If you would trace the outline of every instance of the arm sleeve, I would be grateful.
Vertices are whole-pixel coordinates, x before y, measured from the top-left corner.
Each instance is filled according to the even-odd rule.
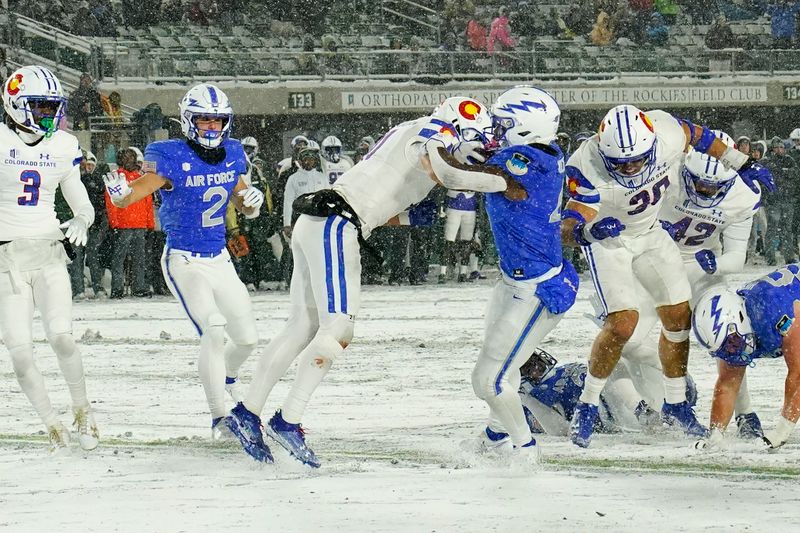
[[[61,181],[60,185],[63,196],[73,213],[74,218],[82,218],[88,227],[94,222],[95,212],[90,200],[87,192],[80,178],[80,174],[79,167],[74,167],[67,177]]]
[[[750,217],[747,219],[733,223],[723,232],[724,242],[724,250],[722,255],[717,261],[717,273],[722,274],[736,273],[741,272],[746,259],[747,247],[754,218]]]
[[[496,174],[496,168],[491,172],[485,171],[487,167],[478,165],[464,165],[459,163],[448,154],[445,148],[437,144],[429,144],[427,151],[433,172],[441,184],[449,189],[479,192],[501,192],[507,190],[507,184],[505,178]]]
[[[287,182],[283,200],[283,227],[291,226],[292,214],[292,204],[296,197],[294,181],[291,176]]]

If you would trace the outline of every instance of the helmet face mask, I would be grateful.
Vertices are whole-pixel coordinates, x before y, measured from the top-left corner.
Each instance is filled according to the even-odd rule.
[[[722,201],[734,185],[738,174],[735,170],[727,169],[719,160],[708,155],[690,149],[685,158],[681,174],[689,200],[698,207],[705,208],[715,207]],[[722,131],[714,130],[714,134],[728,146],[735,147],[733,139]]]
[[[259,151],[259,146],[257,141],[253,136],[249,136],[242,139],[241,143],[244,151],[247,157],[251,160],[256,157]]]
[[[3,106],[10,119],[19,127],[20,132],[34,137],[29,141],[34,141],[43,136],[50,137],[54,134],[66,111],[66,102],[60,82],[51,71],[43,67],[37,66],[27,66],[14,71],[2,86]]]
[[[330,135],[323,140],[321,144],[322,152],[322,157],[333,163],[339,162],[341,158],[342,148],[342,143],[337,137]]]
[[[218,88],[210,84],[199,84],[188,91],[180,103],[181,125],[183,134],[190,140],[196,142],[205,148],[211,149],[219,146],[229,136],[233,118],[233,111],[227,96]]]
[[[693,328],[698,341],[707,349],[712,356],[721,359],[732,366],[746,366],[752,362],[756,339],[741,296],[728,288],[720,290],[712,290],[701,296],[696,305],[692,320]]]

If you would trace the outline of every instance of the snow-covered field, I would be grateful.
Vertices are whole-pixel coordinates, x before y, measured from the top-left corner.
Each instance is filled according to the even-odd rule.
[[[96,452],[49,457],[40,424],[14,378],[8,356],[0,356],[0,380],[4,399],[0,407],[0,531],[4,532],[360,531],[605,531],[795,531],[800,521],[800,433],[778,452],[770,455],[751,442],[732,442],[727,450],[707,454],[690,449],[691,441],[678,434],[597,436],[588,450],[577,449],[563,438],[542,438],[545,463],[540,469],[516,469],[480,460],[461,450],[458,443],[476,434],[486,411],[471,391],[470,374],[482,337],[482,316],[492,282],[469,285],[366,288],[354,343],[337,363],[313,399],[304,421],[309,442],[324,463],[318,472],[305,469],[276,448],[276,465],[258,466],[236,448],[211,445],[205,399],[196,372],[197,340],[178,303],[169,299],[77,303],[74,330],[81,341],[89,385],[104,442]],[[585,360],[597,328],[582,315],[590,311],[588,282],[582,285],[579,301],[542,346],[562,361]],[[766,426],[776,420],[781,402],[785,369],[782,360],[769,360],[749,370],[751,395]],[[63,421],[69,424],[67,392],[38,322],[35,327],[37,357]],[[263,346],[287,316],[287,294],[267,291],[254,297]],[[707,422],[715,369],[710,359],[693,346],[690,367],[701,394],[697,414]],[[268,417],[288,389],[288,379],[280,384],[264,413]],[[760,266],[735,278],[749,281],[767,269]],[[261,350],[242,369],[246,380]]]

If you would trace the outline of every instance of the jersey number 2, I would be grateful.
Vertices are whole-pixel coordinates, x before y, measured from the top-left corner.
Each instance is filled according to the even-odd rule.
[[[215,186],[206,190],[203,196],[203,201],[206,203],[213,202],[211,206],[204,210],[202,214],[202,227],[213,227],[224,223],[224,212],[220,214],[220,208],[224,206],[228,197],[228,192],[223,186]]]
[[[23,195],[18,197],[18,205],[23,206],[34,206],[38,205],[41,177],[38,171],[32,170],[24,170],[20,176],[20,181],[24,184],[23,189]]]

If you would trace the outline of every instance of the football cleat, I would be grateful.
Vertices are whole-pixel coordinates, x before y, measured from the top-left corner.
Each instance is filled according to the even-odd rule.
[[[760,420],[758,416],[754,411],[750,413],[742,414],[737,414],[735,418],[737,427],[737,436],[744,439],[750,439],[763,438],[764,435]]]
[[[589,446],[594,431],[594,427],[599,417],[599,411],[598,406],[582,402],[579,402],[575,408],[570,426],[570,435],[571,441],[579,447],[586,448]]]
[[[541,460],[541,449],[538,445],[536,440],[533,437],[530,442],[522,446],[513,446],[512,455],[531,464],[539,464]]]
[[[476,270],[472,271],[469,275],[468,281],[472,282],[476,280],[480,280],[487,279],[485,275],[483,275],[480,271]]]
[[[274,459],[269,448],[265,443],[263,439],[261,420],[258,416],[246,409],[242,403],[238,403],[236,407],[230,411],[230,415],[224,418],[223,422],[228,429],[239,441],[244,451],[258,462],[273,463]]]
[[[95,421],[89,407],[84,407],[73,411],[74,415],[73,428],[77,434],[79,446],[85,451],[90,451],[95,449],[99,443],[99,432]]]
[[[664,403],[661,412],[661,417],[662,423],[671,426],[680,426],[686,434],[691,436],[704,437],[708,435],[708,430],[697,419],[693,408],[685,401],[675,404]]]
[[[212,420],[212,424],[211,428],[212,432],[211,437],[212,441],[219,442],[234,440],[238,439],[229,429],[225,422],[225,417],[219,417]]]
[[[237,377],[234,378],[226,376],[225,387],[226,391],[237,404],[243,402],[245,394],[244,393],[243,386]]]
[[[265,429],[266,433],[274,440],[289,452],[290,454],[303,463],[313,468],[320,468],[320,462],[313,451],[306,445],[303,429],[299,423],[293,424],[286,422],[283,418],[279,409],[269,421]]]
[[[437,283],[440,284],[445,284],[447,281],[447,279],[445,274],[439,274],[437,279]]]
[[[661,420],[660,413],[652,408],[642,399],[633,411],[637,419],[642,426],[649,429],[661,427]]]
[[[68,431],[61,422],[58,422],[54,425],[48,427],[48,435],[50,444],[49,449],[50,453],[56,453],[67,448],[70,441],[70,436]]]
[[[509,434],[504,432],[495,432],[487,426],[477,437],[476,452],[483,454],[506,454],[511,452],[513,448]]]

